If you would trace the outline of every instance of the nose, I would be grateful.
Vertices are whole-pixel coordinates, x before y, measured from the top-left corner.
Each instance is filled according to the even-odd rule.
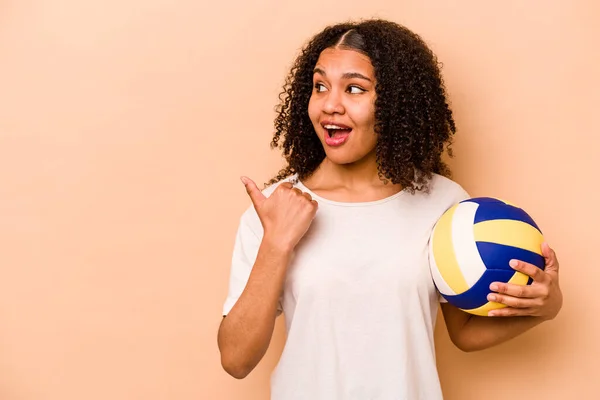
[[[342,95],[339,90],[333,89],[328,91],[324,100],[323,107],[323,112],[327,114],[344,114],[344,109]]]

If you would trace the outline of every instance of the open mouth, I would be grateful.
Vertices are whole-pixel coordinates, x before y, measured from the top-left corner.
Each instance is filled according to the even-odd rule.
[[[334,138],[338,136],[346,135],[350,133],[352,129],[348,127],[341,125],[325,124],[327,125],[323,125],[323,127],[326,131],[329,137],[330,138]]]
[[[333,147],[337,147],[342,145],[347,142],[348,139],[353,128],[343,125],[339,124],[335,124],[328,122],[321,124],[327,133],[324,138],[326,145]]]

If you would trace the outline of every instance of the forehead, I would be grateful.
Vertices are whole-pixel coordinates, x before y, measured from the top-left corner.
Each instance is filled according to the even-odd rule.
[[[316,64],[316,67],[325,70],[327,74],[333,73],[360,72],[370,77],[374,76],[374,70],[370,60],[366,55],[354,50],[339,48],[329,48],[322,51]]]

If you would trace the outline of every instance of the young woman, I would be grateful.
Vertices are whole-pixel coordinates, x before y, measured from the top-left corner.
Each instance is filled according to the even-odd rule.
[[[449,148],[455,127],[435,55],[417,35],[397,24],[379,19],[329,26],[310,41],[296,61],[287,80],[277,116],[272,146],[281,146],[288,164],[262,192],[250,178],[241,177],[253,205],[241,217],[232,260],[229,294],[225,303],[218,338],[223,368],[235,378],[243,378],[258,364],[268,347],[277,315],[284,312],[287,330],[286,346],[272,378],[272,399],[440,400],[442,396],[435,361],[433,331],[440,298],[428,270],[428,238],[435,223],[448,208],[469,196],[450,176],[441,154]],[[529,287],[492,283],[489,299],[509,306],[493,312],[494,317],[522,316],[518,318],[473,317],[442,301],[442,310],[451,340],[463,351],[484,349],[514,337],[545,320],[555,318],[563,302],[558,283],[558,263],[553,251],[544,243],[545,271],[523,262],[511,262],[512,267],[531,276],[535,282]]]

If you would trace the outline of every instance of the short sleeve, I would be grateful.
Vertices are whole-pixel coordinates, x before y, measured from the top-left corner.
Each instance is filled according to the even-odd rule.
[[[459,188],[455,202],[455,204],[468,199],[471,197],[470,195],[464,188],[460,187]]]
[[[249,209],[242,217],[239,224],[234,245],[230,269],[229,285],[227,297],[223,305],[222,315],[225,316],[229,313],[243,292],[249,279],[252,268],[256,260],[261,241],[262,234],[255,232],[251,226],[251,217]],[[281,300],[278,305],[278,316],[281,312]],[[258,220],[258,217],[254,215],[255,219]]]

